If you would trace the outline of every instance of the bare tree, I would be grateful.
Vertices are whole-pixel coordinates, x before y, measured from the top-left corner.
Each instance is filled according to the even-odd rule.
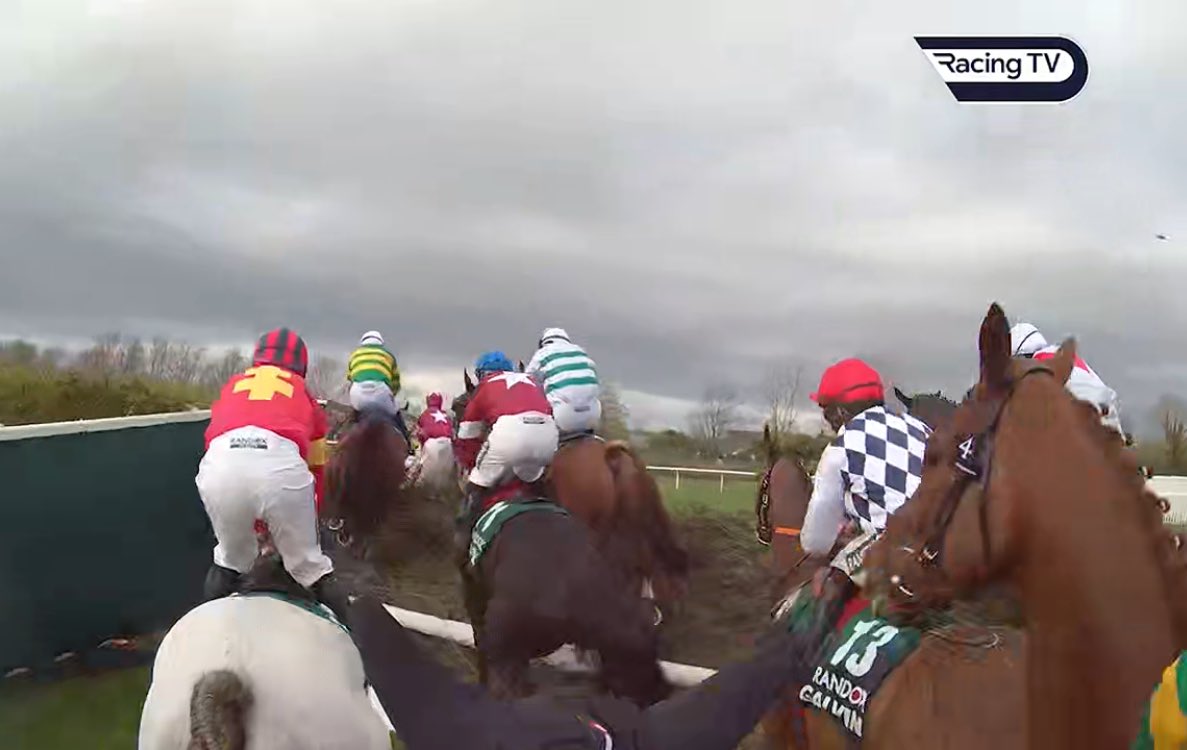
[[[730,384],[716,384],[706,390],[701,403],[690,415],[690,423],[691,433],[704,450],[714,456],[720,456],[723,439],[731,428],[739,422],[738,411],[741,401],[737,390]]]
[[[219,358],[209,362],[205,365],[202,381],[209,385],[217,387],[221,386],[234,375],[248,368],[249,360],[239,349],[229,348]]]
[[[772,438],[777,442],[794,433],[794,425],[797,414],[796,402],[799,396],[802,376],[802,367],[788,362],[780,362],[769,367],[761,385],[761,395],[767,409],[767,423],[770,427]]]
[[[122,355],[120,359],[120,373],[127,375],[144,375],[146,364],[146,351],[139,338],[132,338],[121,343]]]
[[[598,431],[603,438],[625,440],[629,438],[629,410],[622,401],[618,388],[614,384],[606,383],[602,387],[600,397],[602,411]]]
[[[308,370],[306,382],[315,397],[340,401],[344,401],[346,386],[345,365],[339,360],[329,356],[321,355],[316,358]]]
[[[122,371],[123,351],[121,336],[117,333],[107,333],[96,337],[94,344],[89,348],[80,353],[78,360],[78,366],[82,369],[98,375],[112,375]]]
[[[1163,433],[1168,464],[1171,469],[1179,469],[1187,455],[1187,425],[1185,421],[1187,417],[1187,406],[1178,398],[1171,396],[1163,396],[1159,401],[1157,409],[1160,423]]]
[[[178,382],[189,383],[197,383],[205,365],[205,349],[201,347],[195,347],[187,343],[166,344],[166,352],[165,369],[162,379]]]
[[[172,348],[169,342],[162,337],[155,337],[152,341],[148,350],[145,368],[145,374],[151,378],[164,379],[167,375]]]

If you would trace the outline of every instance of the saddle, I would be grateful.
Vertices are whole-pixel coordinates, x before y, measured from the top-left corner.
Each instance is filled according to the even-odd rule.
[[[605,444],[605,439],[597,435],[593,430],[566,434],[560,437],[558,443],[558,448],[586,440],[591,439]]]
[[[846,601],[840,616],[821,642],[810,680],[798,690],[799,712],[812,708],[829,714],[853,743],[860,744],[868,704],[888,675],[905,661],[918,646],[923,634],[920,629],[896,626],[874,615],[870,601],[857,593]],[[805,632],[813,626],[820,603],[809,585],[805,585],[780,608],[776,621],[791,630]]]

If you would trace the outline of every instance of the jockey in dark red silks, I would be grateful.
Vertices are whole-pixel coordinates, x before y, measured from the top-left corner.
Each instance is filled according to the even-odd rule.
[[[558,433],[550,405],[541,387],[530,375],[516,371],[504,353],[495,351],[480,355],[475,366],[478,382],[468,402],[455,438],[455,452],[460,466],[469,472],[458,528],[459,535],[468,535],[480,511],[497,499],[497,493],[487,493],[505,486],[539,481],[558,449]]]
[[[304,380],[308,364],[307,348],[300,336],[285,327],[263,334],[256,347],[251,367],[229,378],[211,407],[211,419],[205,434],[205,451],[195,481],[218,542],[213,553],[214,561],[207,575],[204,593],[208,600],[233,593],[241,575],[250,571],[258,553],[254,522],[263,519],[288,573],[343,618],[346,599],[333,573],[333,564],[321,549],[317,536],[317,510],[322,498],[327,426],[326,414],[309,393]]]
[[[422,447],[430,440],[441,439],[453,440],[453,429],[452,422],[449,416],[443,409],[443,396],[439,393],[430,393],[426,398],[426,409],[418,418],[416,428],[417,439]]]

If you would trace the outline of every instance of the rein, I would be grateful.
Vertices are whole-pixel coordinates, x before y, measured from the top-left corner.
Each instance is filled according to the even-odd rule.
[[[904,545],[900,550],[913,557],[921,567],[937,566],[941,565],[948,530],[959,506],[966,495],[975,488],[978,492],[978,510],[983,561],[989,565],[991,545],[988,518],[989,492],[996,435],[1005,407],[1016,393],[1018,385],[1028,376],[1038,373],[1054,376],[1054,371],[1042,365],[1033,367],[1011,382],[1005,395],[992,404],[988,421],[984,428],[968,435],[960,442],[954,464],[957,478],[944,496],[932,530],[918,552]],[[905,584],[901,577],[892,575],[891,584],[910,599],[915,595]]]

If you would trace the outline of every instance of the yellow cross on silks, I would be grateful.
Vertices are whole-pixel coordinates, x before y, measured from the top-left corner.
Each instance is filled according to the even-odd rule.
[[[289,381],[293,375],[289,372],[271,365],[264,365],[250,368],[245,371],[245,377],[237,382],[233,388],[233,392],[248,391],[248,400],[271,400],[278,394],[288,397],[293,397],[294,387]]]

